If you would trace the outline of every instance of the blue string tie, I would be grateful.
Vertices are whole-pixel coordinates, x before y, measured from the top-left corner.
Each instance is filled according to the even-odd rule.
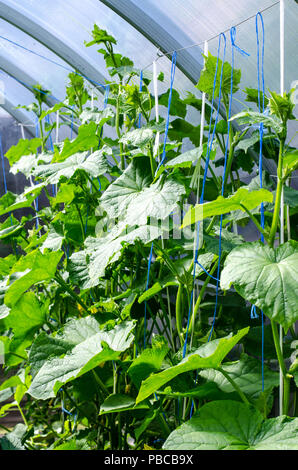
[[[177,55],[176,50],[172,56],[171,73],[170,88],[168,102],[167,114],[165,132],[162,157],[160,162],[155,173],[155,175],[157,174],[159,169],[162,165],[166,158],[166,147],[168,135],[170,115],[171,102],[172,98],[172,93],[175,75],[176,63]],[[147,277],[146,286],[146,292],[148,289],[149,285],[151,262],[152,264],[153,245],[152,241],[150,252],[148,263]],[[146,346],[146,338],[147,316],[147,303],[145,300],[144,317],[144,349]],[[140,76],[140,91],[141,89],[143,77],[143,74],[141,71]],[[140,119],[139,122],[140,124]]]
[[[226,37],[224,33],[221,33],[219,37],[218,44],[217,58],[216,67],[213,85],[213,89],[212,96],[210,117],[208,134],[207,151],[205,167],[202,186],[202,191],[200,199],[200,204],[202,204],[204,200],[204,194],[210,160],[210,156],[215,134],[219,115],[219,111],[221,102],[221,92],[222,86],[223,68],[225,56],[226,48]],[[189,327],[193,301],[194,289],[195,277],[196,265],[198,260],[199,242],[200,220],[197,225],[197,230],[196,247],[194,260],[193,279],[193,287],[191,292],[187,323],[185,338],[183,349],[183,358],[185,358],[187,347]],[[215,93],[217,78],[219,59],[222,37],[224,41],[224,47],[223,58],[220,76],[219,97],[218,105],[212,134],[211,135],[212,122],[212,118],[214,107]]]
[[[256,311],[256,307],[257,306],[253,305],[251,307],[251,313],[250,315],[251,319],[258,319],[259,317]]]
[[[258,102],[259,112],[264,113],[265,107],[265,90],[264,67],[264,58],[265,36],[265,31],[263,18],[261,13],[259,11],[256,16],[256,30],[257,52],[257,68],[258,90]],[[263,123],[260,123],[260,129],[259,127],[260,137],[259,164],[260,188],[264,187],[263,186],[263,173],[262,169],[263,157],[262,151],[263,145],[263,138],[264,128]],[[261,318],[262,344],[261,348],[262,362],[262,391],[264,391],[264,315],[262,310],[261,313]],[[259,34],[258,19],[260,19],[262,30],[262,42],[261,61],[260,65],[260,47]],[[261,227],[264,228],[265,219],[264,212],[264,205],[265,204],[261,203]],[[264,238],[262,233],[261,238],[262,243],[264,243]],[[262,101],[261,98],[261,79],[262,81]],[[261,69],[261,78],[260,75],[260,67]]]

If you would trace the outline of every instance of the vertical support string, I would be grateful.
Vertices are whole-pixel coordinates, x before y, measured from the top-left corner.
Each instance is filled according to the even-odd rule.
[[[171,103],[172,97],[172,93],[174,81],[176,65],[177,54],[175,51],[172,56],[171,73],[170,88],[168,101],[167,116],[166,120],[165,133],[163,147],[163,151],[161,160],[156,170],[155,175],[157,174],[159,169],[165,160],[166,158],[166,147],[168,134],[170,114]],[[153,251],[153,243],[152,241],[148,263],[147,276],[146,287],[146,291],[148,290],[149,286],[150,274],[150,270],[152,261]],[[146,338],[147,316],[147,303],[145,300],[144,317],[144,339],[143,343],[145,349],[146,345]]]
[[[236,28],[232,27],[230,30],[230,35],[232,54],[231,74],[230,85],[230,96],[228,114],[227,119],[228,123],[227,136],[225,144],[224,166],[222,178],[222,183],[221,194],[223,197],[224,193],[226,174],[228,156],[229,140],[231,122],[230,120],[232,111],[233,91],[233,83],[234,61],[234,53],[235,49],[243,55],[248,56],[250,55],[235,44],[236,34]],[[222,246],[221,248],[222,238],[223,216],[222,214],[220,220],[219,244],[218,265],[216,279],[212,275],[211,277],[216,280],[216,296],[215,305],[212,323],[210,332],[208,338],[208,342],[211,340],[214,328],[216,318],[218,302],[219,292],[221,253],[222,255]],[[190,416],[191,417],[193,413],[194,403],[192,403],[191,411]],[[225,52],[224,48],[224,52],[222,70],[224,65]],[[199,264],[197,260],[195,264]],[[226,47],[226,41],[225,44]]]
[[[256,27],[257,49],[257,66],[258,88],[258,100],[259,112],[264,113],[265,107],[265,91],[264,68],[264,58],[265,36],[265,31],[263,18],[261,13],[259,11],[256,16]],[[263,186],[263,167],[262,163],[263,157],[263,153],[262,149],[263,145],[263,134],[264,130],[263,123],[260,123],[259,129],[260,137],[259,162],[259,166],[260,188],[264,187]],[[262,386],[262,391],[264,391],[264,315],[262,310],[261,313],[261,326],[262,344],[261,348]],[[261,65],[260,62],[260,43],[259,39],[258,18],[261,22],[262,34]],[[261,227],[264,228],[264,205],[262,201],[261,206]],[[264,244],[264,238],[262,233],[261,236],[261,240]],[[262,79],[262,101],[261,98],[261,80]],[[261,79],[260,80],[260,67],[261,69]]]
[[[140,76],[139,91],[142,92],[143,84],[143,70],[140,71]],[[140,112],[139,114],[138,127],[141,128],[141,121],[142,115]]]
[[[218,47],[216,67],[213,85],[212,99],[211,104],[211,111],[210,116],[208,136],[207,151],[205,167],[200,200],[200,204],[202,204],[204,200],[204,195],[205,185],[207,177],[212,147],[216,130],[218,120],[221,101],[221,93],[223,73],[223,67],[225,59],[226,47],[226,37],[224,33],[221,33],[219,37],[218,43]],[[185,357],[187,349],[188,336],[191,313],[193,301],[194,287],[195,281],[196,267],[198,258],[199,244],[200,220],[197,225],[196,238],[196,247],[194,260],[193,277],[193,287],[191,292],[189,308],[187,322],[185,338],[183,349],[183,358]],[[220,75],[219,94],[217,109],[213,130],[211,135],[212,121],[212,117],[214,108],[215,92],[217,79],[219,59],[221,47],[221,41],[223,38],[224,44],[223,57]]]
[[[56,115],[56,131],[55,142],[57,146],[59,142],[59,127],[60,115],[59,110],[57,110]],[[53,189],[55,190],[55,195],[57,195],[57,184],[55,184]]]
[[[280,94],[283,95],[285,90],[285,4],[284,0],[280,0]],[[284,242],[284,187],[282,187],[281,199],[280,212],[280,243],[283,244]],[[279,389],[279,403],[280,415],[284,414],[283,413],[283,383],[284,383],[282,371],[280,366],[279,375],[279,380],[280,384]],[[281,324],[279,329],[280,339],[280,344],[281,352],[283,352],[283,330]]]
[[[155,110],[155,118],[157,125],[159,122],[159,108],[158,89],[157,68],[156,60],[154,61],[153,62],[153,84],[154,90]],[[153,152],[153,156],[158,158],[159,160],[159,149],[160,133],[161,132],[157,131],[155,139],[154,149]]]
[[[201,116],[200,123],[200,142],[199,144],[202,149],[203,147],[204,129],[205,119],[206,97],[206,93],[204,92],[203,91],[202,96]],[[200,203],[199,202],[200,181],[201,173],[201,158],[200,156],[199,167],[198,180],[197,187],[196,200],[196,204]],[[204,67],[206,61],[205,57],[207,57],[208,53],[208,41],[204,41]],[[196,234],[194,237],[194,246],[193,257],[195,260],[196,248]],[[193,317],[192,321],[194,322],[194,318],[195,298],[195,294],[193,297],[193,303],[192,307],[193,311]],[[192,330],[191,340],[190,341],[190,345],[192,345],[193,336],[194,330]],[[198,289],[197,291],[197,296],[198,294]]]
[[[105,89],[104,98],[104,104],[103,109],[106,109],[107,104],[109,95],[110,87],[108,84]],[[85,223],[84,232],[86,236],[87,230],[88,221],[89,213],[89,207],[87,207],[86,219]],[[103,132],[103,126],[101,129],[99,142],[98,146],[98,150],[100,147],[101,139]],[[101,182],[99,177],[97,177],[97,182],[98,180],[99,188],[98,190],[100,193],[101,189]],[[94,102],[94,98],[92,93],[92,110],[93,108]],[[92,193],[92,184],[90,184],[90,193]]]
[[[40,228],[39,227],[39,219],[37,215],[38,211],[38,196],[37,196],[33,203],[36,213],[36,229]],[[38,127],[39,121],[37,116],[36,121],[36,130],[35,135],[36,133],[36,138],[40,137],[39,136],[39,129]],[[31,187],[35,185],[34,184],[31,174],[29,178],[30,179],[30,183]],[[38,155],[38,151],[36,151],[36,158]],[[41,124],[42,126],[42,123]]]
[[[230,36],[232,52],[231,76],[230,85],[230,97],[228,113],[227,119],[228,123],[227,136],[225,146],[224,166],[222,180],[221,196],[224,196],[225,183],[226,179],[226,174],[228,155],[229,142],[231,122],[230,120],[232,111],[233,93],[233,85],[234,63],[234,54],[235,48],[242,56],[248,56],[250,55],[235,44],[236,34],[236,28],[232,27],[230,30]],[[209,341],[211,340],[214,328],[216,318],[218,302],[219,291],[220,273],[220,267],[222,252],[222,237],[223,219],[223,215],[221,215],[220,220],[219,243],[218,265],[217,269],[216,284],[216,298],[213,319],[211,329],[208,340]]]
[[[50,149],[54,154],[54,148],[53,144],[52,135],[51,137],[52,130],[50,130],[49,133],[49,145]],[[52,184],[52,196],[55,197],[55,184]],[[49,115],[47,115],[45,119],[49,126],[51,122]]]

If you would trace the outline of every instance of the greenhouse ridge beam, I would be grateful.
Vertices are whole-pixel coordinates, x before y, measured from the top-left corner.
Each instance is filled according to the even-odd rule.
[[[133,3],[129,0],[99,0],[124,19],[142,34],[163,53],[181,48],[183,46],[160,25]],[[203,66],[194,60],[193,56],[187,51],[181,51],[177,56],[177,65],[179,68],[193,83],[197,83],[198,77],[199,77]],[[186,42],[190,39],[185,35]]]
[[[33,137],[35,137],[35,126],[34,122],[29,120],[27,116],[20,110],[15,108],[15,107],[5,96],[5,101],[4,103],[0,105],[5,111],[15,119],[18,123],[23,124],[26,129],[30,134]]]
[[[70,65],[81,74],[92,82],[92,81],[105,84],[105,77],[85,59],[73,49],[60,40],[47,30],[26,16],[21,13],[16,9],[9,6],[4,2],[0,0],[0,18],[1,18],[15,26],[38,41]],[[103,93],[105,89],[99,88],[99,92]]]

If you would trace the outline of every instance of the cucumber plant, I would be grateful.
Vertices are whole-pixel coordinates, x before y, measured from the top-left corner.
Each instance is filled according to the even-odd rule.
[[[223,67],[223,101],[226,112],[217,123],[211,106],[207,105],[203,144],[200,148],[200,126],[186,120],[189,108],[201,111],[202,101],[190,92],[184,98],[173,88],[170,111],[171,119],[164,163],[158,168],[162,145],[156,150],[154,145],[156,133],[164,134],[165,121],[161,116],[157,123],[153,111],[154,99],[150,92],[151,75],[144,73],[142,92],[138,86],[139,72],[130,59],[115,51],[117,39],[95,25],[88,47],[96,46],[104,57],[110,77],[107,105],[103,110],[92,101],[84,79],[76,73],[70,73],[65,99],[49,109],[45,105],[46,90],[35,86],[35,101],[30,107],[39,121],[40,137],[30,140],[22,139],[6,153],[12,174],[23,173],[33,183],[20,194],[7,193],[0,198],[0,240],[7,245],[8,255],[1,259],[0,339],[4,354],[0,392],[0,427],[3,431],[0,443],[2,449],[52,450],[207,449],[297,449],[298,424],[297,385],[297,335],[294,324],[298,319],[296,277],[298,273],[297,217],[298,197],[290,182],[298,163],[298,152],[287,139],[288,121],[294,119],[291,92],[281,96],[269,90],[264,99],[268,112],[260,113],[253,108],[258,102],[258,91],[252,88],[244,89],[247,106],[230,120],[239,124],[241,132],[228,125],[231,65],[219,62],[218,71]],[[196,87],[211,98],[215,78],[215,95],[219,94],[219,74],[215,77],[217,59],[209,55]],[[277,163],[276,179],[264,172],[261,186],[254,158],[260,147],[259,124],[264,127],[263,155]],[[67,119],[60,125],[77,126],[77,134],[48,149],[49,135],[58,123],[54,118],[57,111]],[[206,157],[210,155],[210,170],[207,176],[203,204],[193,204],[200,191]],[[12,431],[1,422],[12,410],[18,410],[22,421]],[[285,203],[286,243],[279,244],[280,208]],[[245,242],[246,226],[253,226],[262,234],[264,241]],[[279,366],[283,376],[283,415],[276,413],[279,382]],[[229,143],[225,181],[216,169],[224,164],[223,157],[228,131]],[[200,225],[200,241],[195,269],[193,251],[198,221]],[[241,87],[241,70],[234,70],[233,93]],[[49,203],[37,211],[36,198],[43,192]],[[209,125],[214,130],[215,139],[211,150],[207,146]],[[168,106],[169,90],[159,96],[160,106]],[[278,335],[279,324],[285,330],[282,348]],[[216,295],[216,272],[220,272],[220,289]],[[260,212],[261,203],[266,211],[262,225]],[[214,326],[212,320],[216,303],[217,311]],[[219,253],[219,232],[221,236],[221,257]]]

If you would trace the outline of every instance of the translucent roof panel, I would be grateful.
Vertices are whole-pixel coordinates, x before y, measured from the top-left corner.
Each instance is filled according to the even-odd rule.
[[[67,75],[69,72],[62,67],[66,67],[71,70],[69,66],[53,53],[41,44],[22,31],[5,21],[0,19],[0,67],[9,72],[13,72],[14,67],[17,67],[21,73],[18,74],[15,72],[18,79],[23,82],[25,86],[31,86],[32,82],[28,83],[24,75],[30,76],[34,83],[40,83],[44,88],[49,89],[56,98],[62,100],[64,97],[64,86]],[[54,61],[61,65],[61,67],[55,65],[49,62]],[[50,60],[46,60],[40,57],[44,56]],[[35,54],[28,51],[33,50]],[[18,44],[24,48],[17,46]]]
[[[114,35],[118,41],[118,48],[122,54],[132,56],[136,63],[137,67],[141,68],[151,61],[155,54],[156,47],[154,46],[124,20],[118,16],[109,8],[97,0],[65,0],[61,2],[49,0],[22,0],[22,2],[10,0],[6,0],[4,3],[14,8],[48,31],[54,34],[56,38],[62,41],[83,57],[87,59],[92,66],[103,72],[105,71],[105,63],[102,55],[97,53],[97,47],[86,48],[83,41],[90,41],[94,23],[97,23],[101,28],[106,29]]]
[[[137,68],[151,70],[151,64],[156,55],[158,45],[164,51],[171,51],[170,46],[174,44],[177,51],[177,63],[181,70],[176,69],[175,86],[184,96],[187,90],[198,93],[188,79],[196,83],[203,65],[202,44],[204,40],[209,39],[209,49],[215,56],[218,45],[218,38],[213,38],[223,31],[226,32],[227,43],[226,60],[231,60],[231,47],[229,33],[230,26],[237,26],[236,44],[251,54],[248,58],[235,53],[235,67],[242,69],[242,89],[248,86],[257,86],[255,17],[256,12],[266,9],[263,13],[265,25],[265,83],[267,88],[279,91],[279,3],[275,0],[211,0],[133,0],[45,0],[0,0],[0,14],[39,41],[33,39],[23,32],[1,20],[1,34],[16,40],[22,45],[53,59],[61,64],[76,62],[78,57],[82,59],[83,68],[88,63],[88,68],[102,77],[107,76],[103,56],[97,53],[97,47],[85,47],[84,42],[91,39],[90,33],[95,23],[115,36],[118,40],[117,51],[132,58]],[[63,95],[67,71],[43,60],[21,49],[16,52],[14,46],[2,45],[3,49],[0,53],[7,59],[13,61],[21,69],[33,75],[61,99]],[[295,0],[286,0],[286,88],[289,89],[295,84],[298,61],[296,52],[297,36],[298,6]],[[169,86],[170,64],[170,53],[158,61],[158,68],[165,73],[165,84],[160,86],[161,91]],[[235,97],[233,113],[240,109],[244,97],[241,92]],[[64,58],[65,62],[38,42],[41,42]]]
[[[102,55],[97,52],[97,46],[86,48],[84,42],[90,40],[94,23],[107,30],[116,37],[118,43],[115,49],[123,54],[132,58],[137,68],[142,69],[147,67],[147,73],[152,69],[152,60],[157,57],[157,47],[112,10],[97,0],[85,0],[83,4],[80,0],[67,0],[62,2],[47,0],[41,2],[37,0],[25,0],[21,3],[11,0],[0,3],[8,5],[27,17],[35,24],[51,32],[58,39],[69,46],[103,74],[107,75],[105,69],[105,63]],[[24,73],[29,73],[37,79],[41,84],[50,89],[55,96],[62,100],[66,78],[68,72],[62,68],[0,38],[0,43],[3,49],[7,49],[9,59],[23,69]],[[41,44],[17,28],[2,20],[1,35],[10,39],[22,46],[48,58],[49,60],[59,62],[62,67],[69,67],[66,63]],[[175,80],[175,87],[183,93],[193,87],[189,80],[177,68]],[[158,63],[159,70],[164,72],[165,76],[164,88],[169,86],[169,77],[171,64],[169,58],[165,58]],[[31,34],[36,36],[36,31],[32,30]]]

